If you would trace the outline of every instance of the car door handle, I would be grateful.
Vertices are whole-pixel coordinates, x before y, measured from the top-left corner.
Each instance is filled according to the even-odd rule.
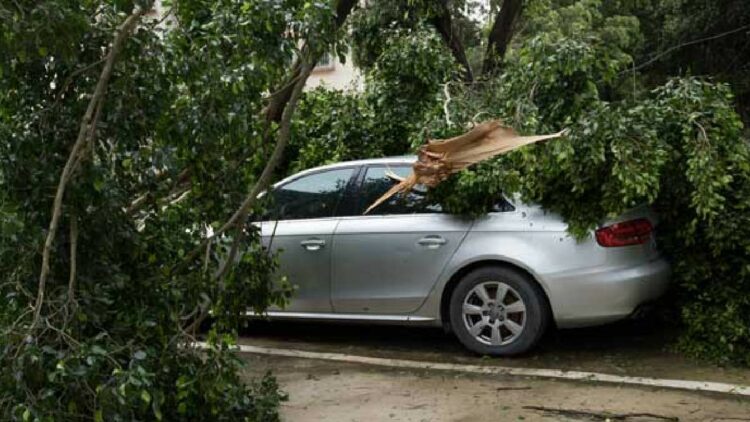
[[[436,249],[443,245],[447,243],[447,240],[440,236],[425,236],[417,242],[420,245],[425,246],[429,249]]]
[[[314,251],[319,250],[325,246],[325,240],[319,239],[309,239],[305,240],[300,242],[300,243],[302,247],[310,251]]]

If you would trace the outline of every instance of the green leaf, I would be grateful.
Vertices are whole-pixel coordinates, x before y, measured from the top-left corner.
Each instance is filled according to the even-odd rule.
[[[102,355],[102,356],[107,354],[107,351],[103,348],[101,346],[94,344],[96,345],[91,346],[91,352],[98,355]]]

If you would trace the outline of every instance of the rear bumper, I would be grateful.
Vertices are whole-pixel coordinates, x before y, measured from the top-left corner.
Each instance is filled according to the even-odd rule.
[[[631,315],[639,305],[655,300],[666,291],[672,273],[668,264],[664,259],[656,259],[639,266],[620,268],[600,267],[578,271],[552,274],[542,277],[546,285],[555,321],[560,328],[570,328],[597,325],[624,319]]]

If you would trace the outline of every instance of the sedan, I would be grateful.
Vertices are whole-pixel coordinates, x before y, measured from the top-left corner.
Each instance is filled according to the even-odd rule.
[[[469,350],[485,355],[508,356],[529,352],[553,324],[560,328],[594,326],[630,317],[645,304],[658,298],[667,287],[671,269],[656,249],[654,232],[655,218],[648,208],[638,208],[604,223],[583,241],[569,236],[564,219],[535,205],[499,195],[491,212],[475,219],[444,213],[440,205],[429,201],[420,185],[406,194],[396,195],[367,214],[362,212],[396,182],[392,176],[407,177],[416,158],[410,156],[338,163],[303,171],[278,182],[270,191],[272,207],[265,221],[258,222],[265,246],[281,252],[279,273],[297,287],[292,300],[284,309],[272,308],[266,312],[269,318],[440,326],[452,331]]]

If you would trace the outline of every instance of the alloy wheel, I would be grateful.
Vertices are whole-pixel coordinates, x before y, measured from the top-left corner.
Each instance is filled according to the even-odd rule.
[[[526,323],[526,306],[520,294],[508,284],[498,281],[487,281],[478,284],[468,292],[463,302],[462,311],[462,318],[469,333],[478,341],[486,345],[499,346],[508,344],[516,340],[523,331]]]

